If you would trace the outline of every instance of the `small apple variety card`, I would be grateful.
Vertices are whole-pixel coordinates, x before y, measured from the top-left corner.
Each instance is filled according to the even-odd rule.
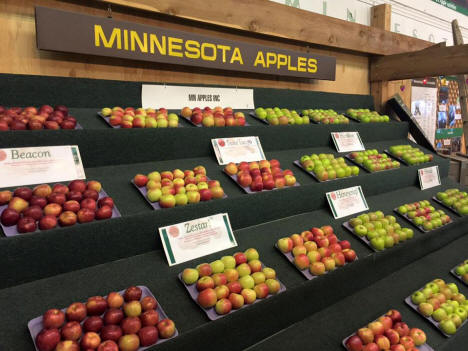
[[[187,268],[177,275],[191,297],[207,315],[210,320],[215,320],[229,314],[282,292],[287,288],[277,279],[275,270],[264,266],[260,259],[258,251],[252,247],[243,252],[238,252],[230,256],[224,256],[210,263],[203,263],[194,268]]]
[[[300,234],[294,234],[289,237],[280,238],[274,246],[309,280],[328,273],[356,260],[357,258],[356,252],[351,248],[351,244],[346,240],[340,241],[329,224],[320,228],[315,227]]]
[[[459,292],[458,286],[454,283],[447,283],[441,279],[434,279],[405,299],[405,302],[415,311],[436,327],[441,333],[447,337],[453,336],[462,326],[466,324],[468,316],[468,301],[463,294]]]
[[[343,340],[342,344],[347,351],[361,351],[365,345],[365,350],[388,350],[401,351],[409,350],[434,351],[426,342],[427,338],[425,332],[418,328],[411,328],[403,321],[401,313],[397,309],[392,309],[367,325],[359,329],[354,333]]]

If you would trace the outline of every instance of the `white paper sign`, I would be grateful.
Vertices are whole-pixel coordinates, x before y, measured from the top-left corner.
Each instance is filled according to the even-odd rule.
[[[333,215],[335,219],[344,217],[360,212],[370,210],[365,199],[361,186],[349,187],[351,188],[342,189],[326,193],[326,196]]]
[[[258,137],[250,136],[252,137],[244,137],[226,138],[212,139],[212,145],[219,164],[221,165],[225,165],[231,162],[238,163],[245,161],[245,162],[249,162],[262,160],[266,159],[260,142]]]
[[[176,224],[165,227],[159,228],[159,232],[169,266],[175,265],[200,257],[229,248],[238,246],[234,236],[227,213],[223,213]]]
[[[421,169],[418,169],[418,174],[421,190],[425,190],[429,188],[441,185],[439,170],[438,166],[432,166],[434,167],[429,167]]]
[[[180,86],[152,85],[142,84],[142,108],[158,108],[163,107],[167,109],[181,109],[186,106],[191,108],[198,107],[202,108],[208,106],[212,108],[217,106],[226,107],[230,107],[234,109],[254,109],[253,89],[222,88],[208,87]]]
[[[342,152],[361,151],[365,150],[365,148],[358,132],[332,132],[331,135],[336,148],[338,152]]]
[[[77,179],[86,179],[80,155],[78,145],[68,145],[66,146],[49,146],[20,148],[0,149],[0,187],[10,187],[24,185],[65,181]]]

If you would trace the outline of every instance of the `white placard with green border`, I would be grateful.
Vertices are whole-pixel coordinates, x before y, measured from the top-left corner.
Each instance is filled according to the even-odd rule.
[[[227,213],[223,213],[201,218],[164,227],[158,229],[169,266],[175,265],[220,251],[237,246],[236,240],[230,224],[229,218]]]
[[[326,193],[326,197],[333,215],[335,219],[345,217],[356,213],[365,211],[369,210],[369,208],[363,193],[361,186],[356,186]]]
[[[364,145],[360,137],[359,132],[335,132],[331,133],[332,139],[337,150],[340,153],[344,152],[361,151],[365,150]]]
[[[265,156],[259,139],[257,136],[252,136],[248,137],[242,137],[226,138],[212,139],[212,144],[217,160],[220,165],[225,165],[231,162],[238,163],[245,161],[248,162],[264,160]]]
[[[426,189],[441,185],[439,170],[438,166],[431,166],[433,167],[421,168],[423,169],[418,169],[418,174],[421,190],[426,190]]]
[[[78,145],[68,145],[66,146],[51,146],[31,147],[0,149],[0,183],[1,187],[8,187],[65,181],[77,179],[86,179],[80,155]]]

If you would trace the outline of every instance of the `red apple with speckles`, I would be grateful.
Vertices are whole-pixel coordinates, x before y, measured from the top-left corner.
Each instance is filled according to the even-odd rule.
[[[100,315],[106,311],[107,307],[108,307],[107,302],[102,296],[95,296],[88,298],[86,305],[87,313],[92,316],[95,315]]]
[[[82,334],[82,328],[79,322],[76,321],[72,321],[67,323],[61,328],[61,335],[63,340],[70,340],[75,341],[79,340]]]
[[[133,301],[134,300],[139,301],[141,298],[142,292],[141,288],[140,288],[136,286],[132,286],[132,287],[127,288],[124,293],[124,298],[125,302]]]
[[[143,326],[152,326],[156,325],[159,321],[159,313],[155,310],[146,310],[140,317],[141,321]]]
[[[76,321],[80,322],[86,318],[87,314],[87,310],[85,304],[84,304],[80,302],[75,302],[70,305],[67,309],[65,314],[68,321]]]

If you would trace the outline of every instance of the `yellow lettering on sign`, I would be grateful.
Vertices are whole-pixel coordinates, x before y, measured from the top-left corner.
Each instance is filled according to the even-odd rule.
[[[238,47],[235,47],[232,54],[230,62],[231,64],[235,62],[236,61],[238,61],[239,64],[243,65],[243,59],[240,51]]]
[[[155,52],[155,46],[156,46],[158,50],[160,55],[166,55],[166,36],[162,36],[161,39],[161,41],[159,41],[158,37],[154,34],[150,34],[150,51],[153,55]]]
[[[216,47],[214,44],[210,43],[203,43],[201,46],[201,56],[202,60],[209,61],[215,61],[217,56],[217,52]],[[212,52],[211,56],[207,55],[206,50],[208,48],[212,50]]]
[[[291,56],[288,56],[288,70],[293,71],[297,71],[297,68],[295,66],[291,66]]]
[[[226,51],[231,50],[231,47],[230,46],[222,45],[218,44],[217,47],[219,49],[222,51],[222,62],[225,63],[226,61]]]
[[[276,64],[277,60],[277,57],[275,53],[271,52],[267,52],[266,59],[266,66],[269,67],[272,65]]]
[[[264,69],[265,67],[265,59],[262,51],[258,51],[254,64],[255,68],[257,65],[261,65]]]
[[[127,50],[129,49],[128,44],[128,30],[126,29],[124,29],[124,49]]]
[[[278,54],[277,67],[279,70],[281,67],[282,66],[286,66],[287,64],[287,56],[283,54]]]
[[[194,40],[187,40],[185,43],[185,56],[189,58],[195,59],[199,59],[200,57],[200,43]]]
[[[148,52],[148,46],[147,33],[143,33],[143,42],[141,39],[139,35],[136,31],[132,30],[130,33],[131,45],[131,51],[135,51],[136,47],[135,43],[136,44],[138,45],[141,52],[146,53]]]
[[[297,70],[301,72],[306,72],[306,58],[304,57],[298,57],[298,63]]]
[[[105,48],[112,48],[114,44],[116,41],[117,49],[121,49],[122,48],[121,41],[121,31],[118,27],[113,29],[109,40],[107,40],[101,25],[94,25],[95,39],[95,46],[97,47],[101,46],[100,45],[101,40]]]
[[[173,37],[168,37],[168,55],[171,56],[179,57],[183,57],[183,56],[182,52],[177,52],[173,50],[176,50],[181,51],[182,49],[182,45],[181,45],[183,41],[182,39]]]
[[[313,58],[309,58],[308,61],[308,72],[313,73],[317,72],[317,60]]]

